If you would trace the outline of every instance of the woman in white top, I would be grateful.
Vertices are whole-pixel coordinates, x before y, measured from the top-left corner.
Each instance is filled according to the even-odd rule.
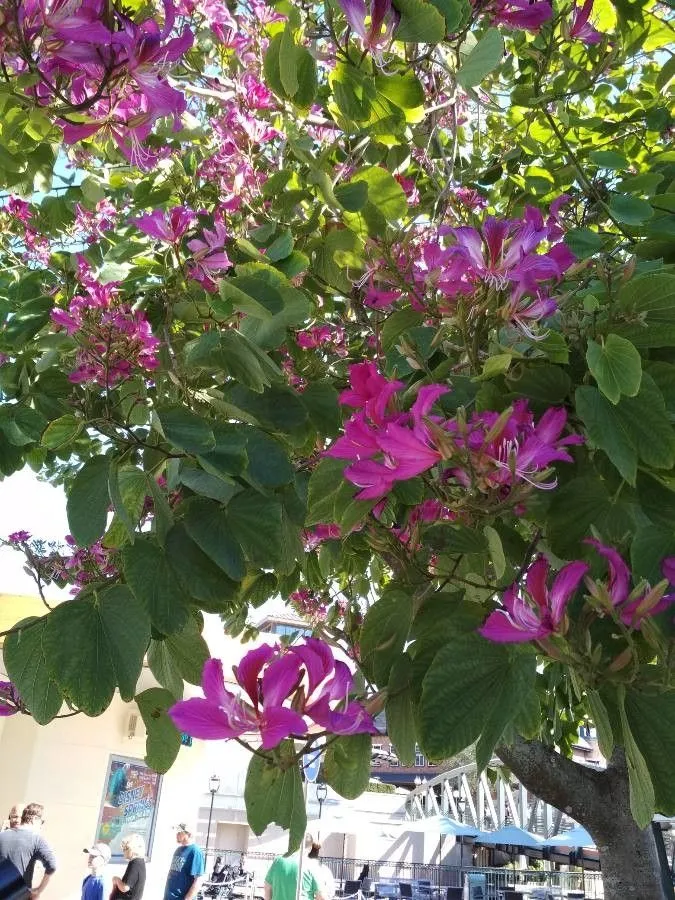
[[[313,861],[316,876],[321,888],[321,893],[323,900],[332,900],[335,896],[335,882],[333,874],[329,867],[321,863],[319,856],[321,844],[314,842],[308,854],[308,858]]]

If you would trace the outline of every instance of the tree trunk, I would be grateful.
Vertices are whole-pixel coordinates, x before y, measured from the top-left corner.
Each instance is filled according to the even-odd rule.
[[[573,762],[537,741],[526,741],[519,737],[512,745],[497,748],[497,754],[525,786],[537,796],[569,815],[585,827],[592,836],[598,849],[603,878],[605,900],[672,900],[672,888],[663,885],[655,838],[651,828],[640,830],[630,813],[628,774],[623,752],[617,748],[605,770],[598,770]]]

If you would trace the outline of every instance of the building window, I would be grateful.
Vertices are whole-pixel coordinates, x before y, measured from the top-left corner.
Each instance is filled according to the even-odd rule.
[[[424,767],[426,764],[426,759],[424,755],[418,750],[415,755],[415,767]]]

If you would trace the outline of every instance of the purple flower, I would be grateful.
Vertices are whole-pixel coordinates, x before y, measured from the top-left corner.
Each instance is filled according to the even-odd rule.
[[[675,594],[662,595],[662,589],[646,587],[641,590],[631,592],[631,571],[619,553],[614,548],[604,545],[596,539],[588,539],[583,542],[593,547],[608,561],[609,577],[608,582],[604,585],[604,589],[612,604],[617,609],[623,625],[640,631],[642,620],[647,616],[657,615],[675,602]],[[669,574],[675,574],[672,570],[673,558],[667,558],[662,564],[664,576],[670,581]],[[597,584],[588,579],[586,584],[592,596],[601,597]]]
[[[229,268],[232,264],[225,250],[225,243],[227,236],[226,228],[221,221],[215,221],[213,230],[203,228],[203,239],[196,238],[189,241],[188,246],[194,255],[188,266],[188,274],[208,291],[213,293],[216,289],[216,284],[212,276]]]
[[[597,44],[601,42],[603,38],[603,34],[595,29],[589,22],[590,15],[592,11],[594,0],[585,0],[582,6],[576,6],[573,17],[572,24],[569,30],[569,36],[573,39],[582,41],[587,44]]]
[[[536,31],[547,21],[551,18],[552,14],[551,4],[546,0],[497,0],[482,8],[495,24],[503,24],[512,28]]]
[[[195,215],[189,208],[178,206],[173,208],[167,213],[159,209],[152,212],[130,220],[132,224],[145,234],[158,240],[173,244],[177,244],[194,221]]]
[[[492,612],[479,631],[482,636],[492,641],[502,643],[517,643],[543,639],[555,633],[560,633],[567,604],[589,568],[586,563],[577,560],[561,568],[549,591],[547,584],[549,573],[549,564],[545,558],[539,557],[527,571],[525,592],[516,582],[507,590],[502,599],[503,608]]]
[[[31,534],[25,530],[21,530],[10,534],[8,537],[8,541],[13,544],[18,544],[28,542],[31,538]]]
[[[350,27],[360,38],[364,46],[371,50],[376,50],[390,40],[400,17],[398,13],[392,6],[391,0],[370,0],[367,9],[365,0],[337,0]],[[367,27],[366,23],[366,17],[370,20]]]
[[[263,749],[271,749],[291,735],[303,737],[308,733],[307,718],[339,735],[360,732],[376,733],[372,719],[359,702],[348,699],[353,686],[353,676],[345,664],[335,660],[329,646],[320,640],[308,638],[303,643],[286,649],[265,644],[247,653],[233,672],[240,690],[236,693],[225,686],[221,660],[211,659],[205,663],[202,678],[203,698],[192,698],[175,704],[168,712],[179,730],[203,739],[232,739],[248,733],[259,732]]]
[[[17,690],[11,681],[0,681],[0,717],[7,717],[16,714],[20,712],[20,699]]]

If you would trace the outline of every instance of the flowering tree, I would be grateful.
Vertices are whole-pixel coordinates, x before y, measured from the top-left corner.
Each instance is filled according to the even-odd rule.
[[[72,598],[6,633],[0,715],[30,714],[42,725],[64,712],[100,715],[115,693],[138,703],[148,731],[148,761],[160,771],[172,765],[183,729],[199,737],[240,740],[253,750],[246,793],[250,824],[258,832],[273,820],[288,827],[295,847],[304,829],[299,755],[325,741],[324,778],[344,796],[356,796],[368,783],[373,715],[383,709],[400,760],[411,762],[417,742],[431,759],[444,759],[474,743],[480,768],[497,752],[527,786],[589,827],[600,848],[607,899],[664,897],[650,824],[654,811],[673,814],[675,499],[675,276],[672,271],[675,157],[669,148],[672,12],[642,0],[331,0],[322,4],[166,0],[160,4],[1,0],[0,174],[5,192],[0,240],[0,471],[7,477],[25,465],[67,487],[70,535],[57,547],[19,530],[6,539],[24,555],[40,593],[49,581],[72,585]],[[201,638],[202,612],[220,614],[230,634],[248,633],[248,611],[279,595],[314,622],[316,638],[251,651],[227,678]],[[566,758],[580,722],[596,726],[608,771],[589,771]],[[144,658],[162,687],[135,695]],[[202,685],[204,697],[181,700],[185,681]]]

